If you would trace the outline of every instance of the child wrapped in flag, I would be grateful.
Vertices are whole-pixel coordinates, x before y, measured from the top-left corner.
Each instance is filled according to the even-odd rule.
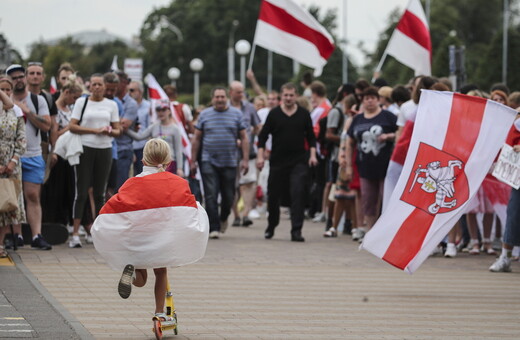
[[[143,287],[147,279],[147,269],[153,268],[155,276],[156,315],[163,316],[164,302],[167,280],[167,267],[178,267],[196,262],[204,256],[208,240],[209,222],[204,208],[196,201],[189,188],[188,181],[165,170],[172,159],[169,145],[161,139],[151,139],[146,144],[143,151],[143,172],[135,177],[128,179],[114,196],[104,205],[92,228],[92,234],[95,247],[111,268],[123,271],[118,290],[121,297],[128,298],[131,292],[131,286]]]

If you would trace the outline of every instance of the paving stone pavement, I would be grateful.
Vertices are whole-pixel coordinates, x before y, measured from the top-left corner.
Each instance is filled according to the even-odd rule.
[[[357,250],[358,244],[343,235],[335,239],[323,239],[323,225],[306,221],[304,228],[305,243],[289,242],[289,220],[283,220],[272,241],[262,239],[266,221],[257,219],[250,228],[229,228],[220,240],[210,240],[205,258],[197,264],[169,270],[179,321],[179,336],[165,332],[165,339],[475,339],[518,339],[520,335],[520,263],[513,263],[513,273],[489,273],[488,268],[495,258],[487,255],[472,256],[462,253],[456,259],[430,258],[413,276],[398,270],[365,252]],[[47,252],[22,249],[18,251],[23,263],[50,293],[97,339],[154,339],[151,319],[154,308],[153,279],[143,288],[134,288],[130,299],[122,300],[116,292],[120,273],[110,270],[91,244],[79,249],[70,249],[62,244]]]

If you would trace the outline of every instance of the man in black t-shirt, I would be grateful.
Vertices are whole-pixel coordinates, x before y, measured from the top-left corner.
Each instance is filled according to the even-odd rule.
[[[308,173],[308,166],[317,166],[316,149],[316,139],[313,131],[312,122],[308,111],[296,105],[296,87],[290,82],[281,87],[282,105],[271,110],[261,131],[259,136],[257,160],[257,167],[260,171],[264,165],[264,154],[265,144],[269,135],[272,135],[272,149],[270,157],[270,168],[268,184],[268,225],[264,237],[268,240],[274,236],[274,230],[279,223],[280,213],[280,199],[285,189],[289,192],[291,203],[291,241],[304,242],[301,232],[304,218],[305,190],[306,177]]]

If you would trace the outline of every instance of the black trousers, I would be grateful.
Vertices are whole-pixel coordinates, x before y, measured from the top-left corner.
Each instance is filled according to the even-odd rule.
[[[304,212],[306,197],[306,190],[308,170],[308,165],[304,162],[288,166],[274,166],[271,164],[268,181],[268,209],[269,213],[268,220],[268,227],[273,229],[279,224],[280,216],[280,205],[281,199],[284,193],[288,192],[290,199],[291,235],[300,235],[304,219]]]

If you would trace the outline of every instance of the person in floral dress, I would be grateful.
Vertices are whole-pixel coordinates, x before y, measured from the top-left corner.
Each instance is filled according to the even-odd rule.
[[[19,160],[22,154],[24,154],[26,148],[25,129],[25,123],[22,115],[15,113],[10,97],[13,87],[11,81],[6,78],[0,78],[0,178],[4,178],[13,177],[19,179],[20,191],[22,191],[21,185],[22,181],[21,172],[21,166]],[[18,200],[19,209],[11,212],[0,213],[0,257],[7,257],[4,247],[4,237],[8,230],[8,226],[12,224],[20,224],[26,221],[23,199],[22,195],[20,194]]]

